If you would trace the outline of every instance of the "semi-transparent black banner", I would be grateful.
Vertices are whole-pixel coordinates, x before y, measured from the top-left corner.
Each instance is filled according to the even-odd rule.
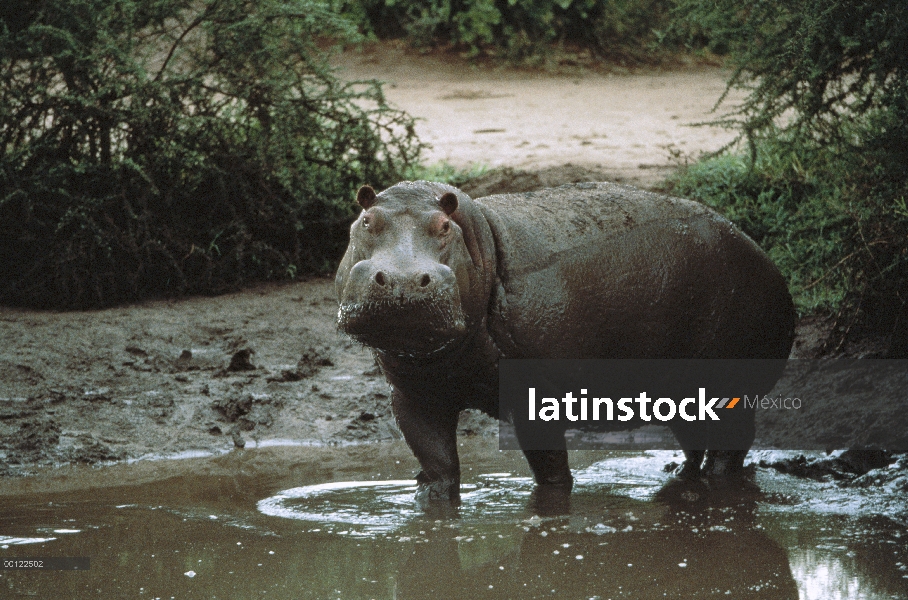
[[[529,450],[578,449],[661,449],[746,450],[752,447],[826,451],[861,444],[875,444],[893,451],[908,451],[908,360],[856,359],[793,360],[603,360],[506,359],[500,361],[500,448]]]

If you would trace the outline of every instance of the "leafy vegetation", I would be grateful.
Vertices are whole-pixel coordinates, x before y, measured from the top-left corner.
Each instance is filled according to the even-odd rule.
[[[432,165],[420,165],[408,171],[406,178],[410,180],[421,180],[439,182],[459,187],[488,173],[490,169],[486,164],[478,163],[466,168],[460,168],[443,161]]]
[[[790,278],[799,307],[805,312],[820,310],[835,316],[839,346],[849,333],[861,328],[888,332],[892,355],[908,355],[908,104],[908,4],[895,0],[866,3],[855,0],[772,0],[744,5],[729,0],[707,3],[696,0],[681,0],[679,10],[690,31],[708,31],[711,39],[730,48],[735,69],[728,88],[748,89],[747,100],[717,122],[737,130],[749,149],[745,157],[727,155],[710,158],[689,168],[675,183],[675,191],[701,199],[724,210],[762,244]]]
[[[869,184],[862,185],[851,169],[860,168],[861,164],[847,165],[839,155],[821,152],[793,151],[790,147],[765,142],[759,146],[755,165],[745,157],[729,154],[702,161],[685,169],[672,184],[675,193],[693,197],[719,209],[739,225],[765,249],[788,277],[798,306],[802,313],[839,311],[845,303],[866,301],[865,294],[890,295],[897,299],[908,276],[908,259],[905,249],[908,238],[908,215],[903,194],[895,199]]]
[[[483,52],[496,52],[517,60],[543,56],[553,44],[564,44],[589,49],[601,56],[645,62],[653,61],[655,51],[667,31],[672,0],[428,0],[369,0],[354,2],[347,0],[340,3],[341,11],[363,25],[367,31],[382,38],[404,37],[418,46],[430,46],[442,43],[461,45],[473,56]]]
[[[732,64],[736,67],[728,86],[747,89],[750,93],[742,105],[727,115],[720,123],[739,130],[751,143],[760,138],[787,139],[794,145],[808,143],[833,144],[847,150],[858,150],[858,144],[874,142],[861,131],[873,129],[888,131],[878,142],[892,142],[904,140],[908,129],[906,117],[908,90],[908,4],[898,0],[885,0],[869,3],[852,0],[769,0],[743,5],[733,0],[706,2],[699,0],[680,0],[675,12],[680,24],[687,24],[688,30],[706,31],[712,44],[731,49]],[[908,157],[908,147],[888,146],[897,161]],[[853,120],[864,117],[870,118],[859,131],[853,127]]]
[[[94,307],[151,296],[222,292],[252,281],[286,278],[329,270],[342,251],[354,190],[364,182],[383,185],[396,181],[417,162],[421,148],[409,116],[388,107],[378,83],[348,84],[335,79],[316,44],[321,36],[350,37],[354,28],[316,0],[9,0],[0,11],[0,302],[45,307]]]

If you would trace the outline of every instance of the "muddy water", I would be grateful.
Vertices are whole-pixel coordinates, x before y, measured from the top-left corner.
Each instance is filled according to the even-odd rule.
[[[672,452],[622,453],[576,453],[572,458],[578,483],[569,499],[536,495],[520,453],[497,451],[494,438],[464,441],[464,501],[458,509],[421,509],[412,502],[414,461],[401,443],[335,448],[276,447],[240,451],[221,456],[173,461],[146,461],[97,469],[60,469],[35,478],[0,481],[0,557],[90,556],[89,571],[0,571],[0,597],[83,598],[538,598],[908,598],[908,537],[904,499],[801,480],[760,470],[753,488],[670,487],[662,466],[676,458]]]

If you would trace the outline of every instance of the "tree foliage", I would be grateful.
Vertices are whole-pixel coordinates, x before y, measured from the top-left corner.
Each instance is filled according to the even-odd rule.
[[[745,4],[731,0],[680,0],[675,15],[691,29],[707,33],[711,43],[730,49],[735,69],[728,88],[742,88],[750,92],[743,104],[728,113],[720,123],[739,130],[752,141],[758,137],[787,138],[793,143],[831,144],[854,151],[862,144],[881,145],[888,152],[908,152],[907,148],[885,143],[883,137],[893,142],[905,140],[908,128],[908,32],[908,4],[901,0],[881,0],[869,3],[858,0],[762,0]],[[855,131],[854,121],[863,119],[864,132]]]
[[[389,107],[377,82],[343,83],[334,77],[317,45],[320,35],[351,36],[352,26],[316,0],[10,0],[0,11],[0,302],[49,307],[92,307],[152,296],[225,291],[251,281],[282,278],[327,270],[342,250],[351,197],[361,183],[392,183],[417,160],[421,149],[408,116]]]
[[[717,123],[738,130],[749,146],[749,161],[726,155],[696,165],[680,178],[677,189],[720,207],[744,226],[787,272],[802,310],[825,310],[835,317],[837,329],[834,345],[841,345],[850,332],[869,328],[889,334],[892,354],[908,356],[908,95],[908,4],[901,0],[881,0],[869,3],[854,0],[761,0],[754,2],[679,0],[680,25],[730,49],[735,68],[728,87],[747,91],[745,102],[727,112]]]
[[[588,48],[603,56],[619,56],[639,60],[651,60],[653,47],[660,39],[667,25],[672,0],[367,0],[363,2],[342,1],[338,5],[380,37],[406,37],[417,45],[428,46],[441,42],[463,45],[474,55],[488,48],[499,51],[515,59],[544,54],[552,43],[566,43]]]

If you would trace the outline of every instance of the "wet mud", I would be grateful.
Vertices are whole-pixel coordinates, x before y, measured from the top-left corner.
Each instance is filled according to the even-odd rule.
[[[788,475],[820,481],[835,481],[844,486],[868,487],[877,486],[887,486],[899,491],[908,492],[908,455],[896,455],[882,448],[874,446],[856,446],[843,451],[834,453],[830,456],[808,458],[804,454],[771,462],[762,459],[757,463],[760,468],[769,468]]]

